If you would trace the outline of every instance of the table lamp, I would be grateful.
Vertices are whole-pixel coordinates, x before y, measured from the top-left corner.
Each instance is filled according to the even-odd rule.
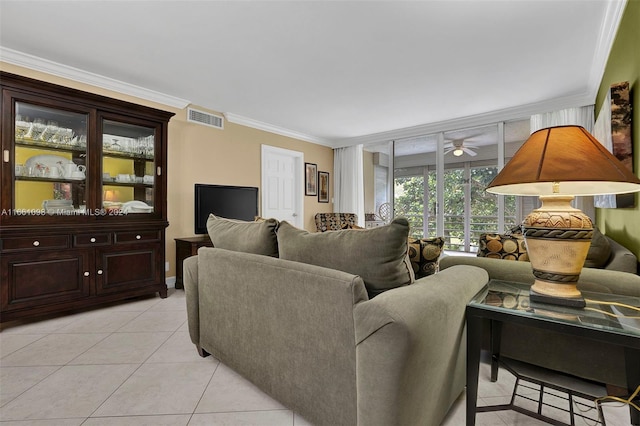
[[[523,221],[522,229],[535,280],[530,292],[530,301],[583,308],[586,303],[576,285],[589,249],[593,232],[592,220],[581,211],[570,204],[576,194],[585,196],[628,193],[640,191],[640,180],[596,139],[581,126],[556,126],[535,131],[487,187],[487,192],[504,195],[539,196],[542,206],[532,211]]]

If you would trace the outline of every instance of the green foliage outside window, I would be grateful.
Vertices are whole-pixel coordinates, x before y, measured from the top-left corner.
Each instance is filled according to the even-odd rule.
[[[498,230],[498,213],[497,196],[486,192],[485,189],[497,173],[497,167],[470,168],[470,180],[465,179],[464,169],[450,169],[445,171],[444,180],[444,203],[445,231],[446,249],[451,250],[465,251],[465,189],[469,185],[469,206],[470,250],[474,252],[477,247],[479,235],[484,232],[502,232],[506,230]],[[427,181],[428,191],[426,197],[427,203],[428,236],[423,231],[423,226],[425,207],[424,176],[400,177],[395,179],[395,197],[394,206],[396,216],[403,216],[409,219],[411,226],[411,235],[415,237],[436,236],[436,217],[437,187],[435,170],[427,174]],[[510,229],[515,224],[516,210],[515,196],[505,197],[505,228]]]

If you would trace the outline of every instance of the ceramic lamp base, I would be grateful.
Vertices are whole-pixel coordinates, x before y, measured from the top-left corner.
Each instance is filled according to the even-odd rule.
[[[531,301],[565,306],[584,307],[585,303],[576,285],[590,246],[593,229],[591,219],[579,210],[571,207],[570,203],[574,197],[570,196],[541,196],[542,206],[529,214],[523,224],[523,231],[529,257],[536,279],[531,288]]]

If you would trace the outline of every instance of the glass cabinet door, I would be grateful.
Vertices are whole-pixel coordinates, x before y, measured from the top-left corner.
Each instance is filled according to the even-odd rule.
[[[88,114],[73,112],[22,102],[15,102],[14,174],[13,205],[14,214],[27,216],[34,215],[64,216],[83,215],[87,212],[86,160],[87,156],[87,132]]]
[[[104,119],[102,125],[102,208],[110,215],[116,214],[123,215],[153,213],[155,200],[155,152],[156,128],[148,127]]]

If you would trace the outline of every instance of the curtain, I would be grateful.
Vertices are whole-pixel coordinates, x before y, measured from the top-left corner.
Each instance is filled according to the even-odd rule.
[[[530,121],[530,129],[532,133],[540,129],[553,126],[568,125],[579,125],[585,128],[589,132],[593,134],[595,118],[594,105],[587,105],[587,106],[563,109],[558,111],[532,115]],[[595,216],[594,197],[576,197],[574,203],[575,207],[581,210],[593,220],[595,220]]]
[[[334,149],[334,212],[341,213],[356,213],[359,226],[364,226],[364,195],[363,172],[363,144],[359,145]]]
[[[540,129],[553,126],[568,125],[579,125],[585,128],[588,132],[592,133],[595,119],[594,114],[594,105],[582,106],[584,107],[569,108],[553,112],[532,115],[530,121],[530,129],[532,133]]]

